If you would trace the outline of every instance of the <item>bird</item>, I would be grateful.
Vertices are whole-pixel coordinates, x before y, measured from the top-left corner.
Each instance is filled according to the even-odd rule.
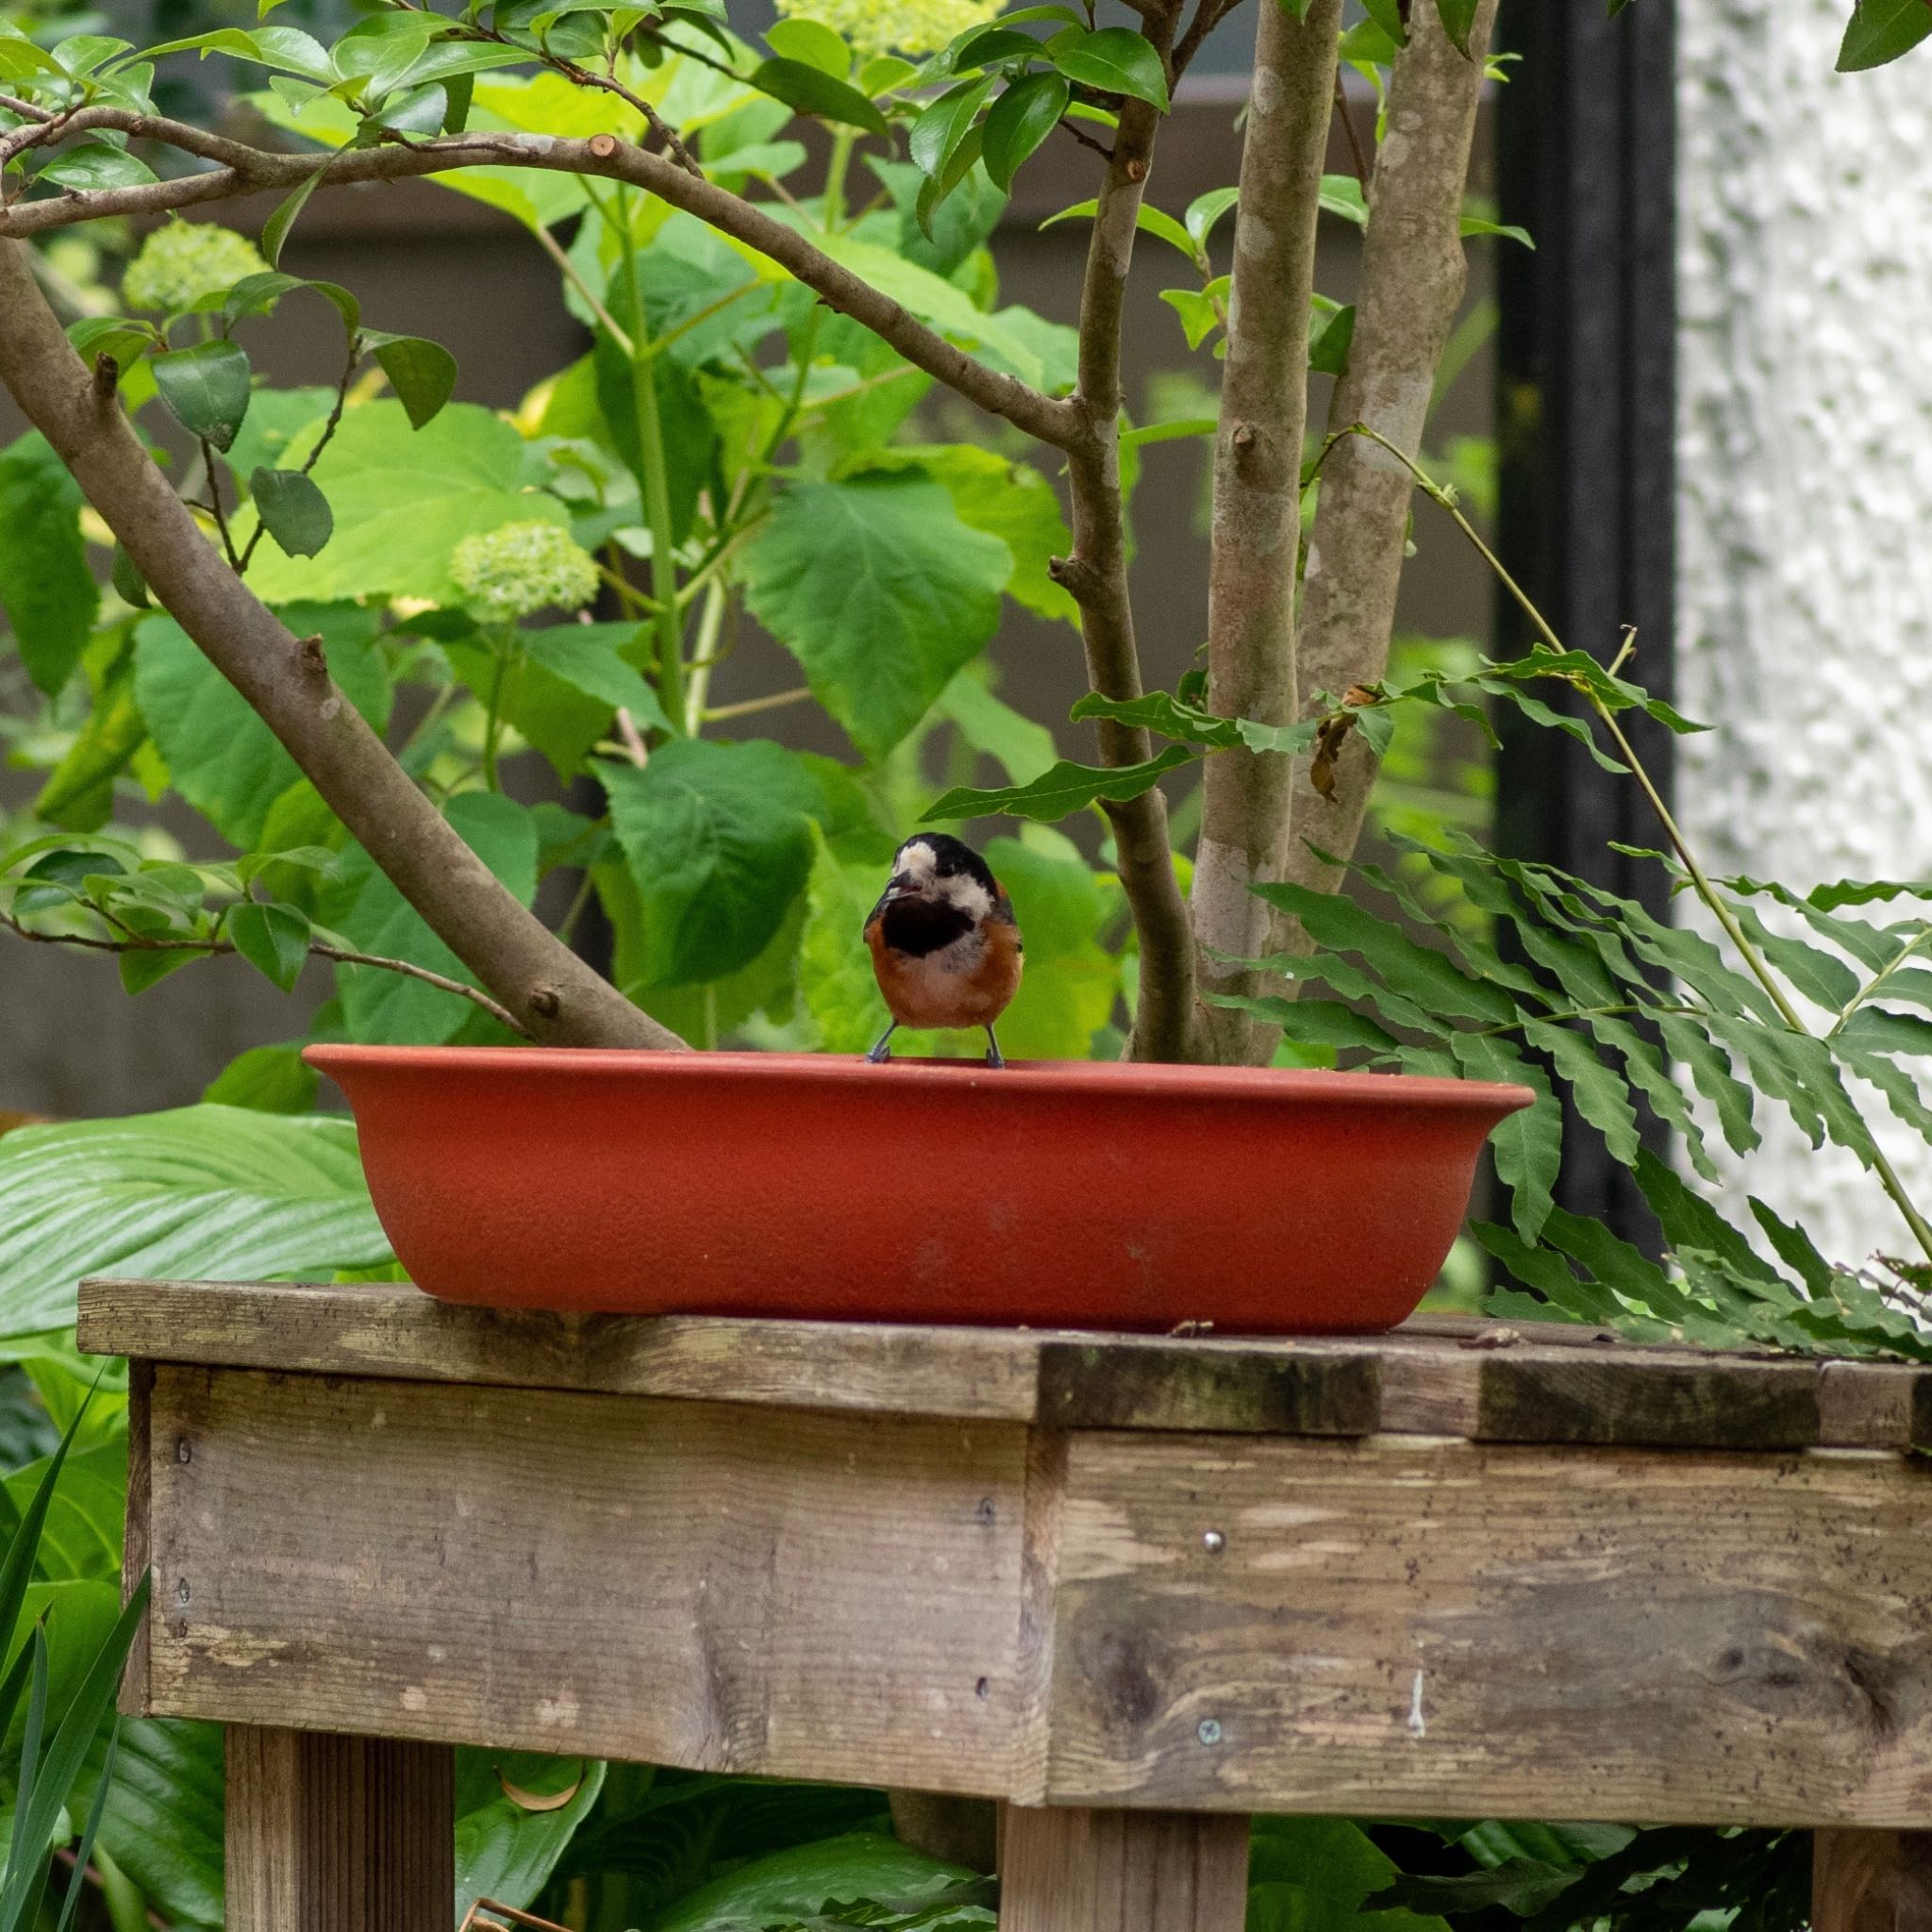
[[[890,1039],[899,1026],[949,1029],[984,1028],[988,1039],[987,1066],[1006,1066],[992,1025],[1016,994],[1022,975],[1024,948],[1010,899],[978,854],[954,836],[921,832],[899,845],[886,890],[864,922],[863,934],[891,1022],[866,1058],[874,1065],[891,1059]]]

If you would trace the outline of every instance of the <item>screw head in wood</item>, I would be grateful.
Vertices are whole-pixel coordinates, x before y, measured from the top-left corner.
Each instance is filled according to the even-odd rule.
[[[1211,1746],[1219,1743],[1223,1737],[1223,1730],[1219,1722],[1212,1718],[1204,1718],[1197,1726],[1197,1737],[1203,1745]]]
[[[1210,1528],[1205,1532],[1202,1539],[1204,1549],[1210,1555],[1220,1555],[1225,1550],[1225,1537],[1220,1530]]]
[[[191,1463],[192,1451],[190,1441],[184,1437],[177,1441],[175,1454],[177,1462],[184,1465]]]

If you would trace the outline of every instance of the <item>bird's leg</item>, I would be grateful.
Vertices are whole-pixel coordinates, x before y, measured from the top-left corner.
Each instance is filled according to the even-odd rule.
[[[865,1058],[869,1063],[877,1064],[889,1061],[891,1057],[889,1042],[899,1023],[894,1019]]]
[[[985,1028],[988,1036],[989,1045],[985,1062],[990,1068],[1004,1069],[1007,1064],[1001,1052],[991,1024],[988,1024]]]

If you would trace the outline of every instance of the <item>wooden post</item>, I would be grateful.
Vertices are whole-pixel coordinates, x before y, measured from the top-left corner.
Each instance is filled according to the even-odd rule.
[[[453,1753],[450,1746],[232,1724],[226,1732],[226,1932],[448,1932],[455,1920]]]
[[[1066,1808],[1040,1809],[1008,1807],[1002,1837],[1000,1932],[1241,1932],[1245,1921],[1249,1827],[1246,1816]]]
[[[1932,1932],[1932,1833],[1836,1829],[1814,1832],[1812,1932]]]

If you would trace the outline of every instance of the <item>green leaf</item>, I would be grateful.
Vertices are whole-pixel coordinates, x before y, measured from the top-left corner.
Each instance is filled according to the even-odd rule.
[[[983,791],[958,787],[946,792],[921,817],[924,824],[1000,813],[1045,822],[1063,818],[1104,800],[1124,801],[1142,794],[1169,772],[1192,761],[1199,754],[1185,746],[1174,745],[1141,764],[1111,768],[1092,767],[1062,759],[1026,785]]]
[[[1162,58],[1148,40],[1133,29],[1113,27],[1092,32],[1078,26],[1065,29],[1046,42],[1046,53],[1057,68],[1070,79],[1107,92],[1143,100],[1165,111],[1170,104]]]
[[[301,774],[266,723],[171,618],[158,615],[142,620],[135,633],[135,691],[149,730],[168,765],[175,789],[233,844],[246,851],[259,842],[270,807]],[[378,641],[378,614],[351,605],[283,607],[281,615],[296,635],[320,634],[331,676],[365,718],[379,728],[387,720],[392,690]]]
[[[427,339],[366,330],[363,338],[374,350],[376,361],[390,380],[413,429],[419,430],[439,414],[453,395],[458,375],[457,359],[446,348]]]
[[[1011,783],[1024,785],[1043,774],[1057,760],[1058,753],[1052,732],[998,699],[970,666],[956,675],[935,702],[935,710],[954,724],[966,744],[1000,762]]]
[[[1932,34],[1932,8],[1924,0],[1857,0],[1838,57],[1837,69],[1840,73],[1867,71],[1897,59]]]
[[[866,95],[843,80],[796,59],[777,58],[762,60],[750,76],[750,85],[781,101],[798,112],[883,136],[890,130],[883,113]]]
[[[0,1139],[0,1185],[8,1211],[0,1221],[0,1322],[10,1334],[72,1324],[76,1282],[87,1274],[242,1281],[369,1264],[388,1258],[389,1249],[369,1202],[350,1122],[338,1118],[293,1119],[206,1105],[127,1118],[21,1128]]]
[[[1187,229],[1172,217],[1143,201],[1139,206],[1136,216],[1137,227],[1166,242],[1197,266],[1202,264],[1205,258]],[[1091,199],[1063,208],[1039,224],[1042,230],[1063,221],[1076,219],[1093,219],[1098,213],[1098,201]]]
[[[870,758],[883,758],[913,729],[956,672],[983,647],[999,625],[1000,592],[1012,575],[1013,558],[1004,542],[962,524],[944,487],[924,475],[871,473],[842,481],[800,480],[787,490],[744,553],[748,601],[754,615],[798,658],[814,694]]]
[[[308,957],[311,926],[306,914],[289,906],[247,900],[234,907],[226,918],[225,931],[239,954],[284,991],[291,991]]]
[[[754,960],[771,941],[804,886],[812,862],[811,823],[824,803],[818,785],[795,755],[774,743],[678,740],[658,747],[643,769],[608,762],[597,769],[609,798],[612,825],[641,897],[642,948],[639,968],[643,985],[658,987],[695,984],[723,977]]]
[[[355,948],[379,958],[398,958],[473,985],[475,978],[358,845],[344,855],[339,880],[322,896],[320,922],[341,933]],[[423,981],[374,967],[340,966],[337,980],[349,1036],[362,1042],[440,1045],[474,1020],[473,1004]],[[498,793],[473,791],[451,798],[444,812],[451,825],[517,901],[528,907],[537,887],[537,831],[529,809]]]
[[[763,36],[775,54],[789,60],[811,66],[841,81],[850,75],[853,56],[850,48],[840,34],[818,20],[801,15],[779,20]]]
[[[100,604],[79,528],[80,488],[39,432],[27,432],[0,451],[0,605],[4,605],[24,666],[36,687],[48,697],[58,695],[78,663]]]
[[[1033,74],[1010,84],[988,114],[983,136],[982,156],[989,176],[1001,190],[1008,190],[1020,166],[1041,145],[1061,119],[1072,94],[1068,81],[1056,75]]]
[[[520,1910],[531,1904],[569,1845],[580,1824],[593,1810],[604,1785],[606,1766],[596,1759],[560,1759],[529,1754],[462,1748],[457,1752],[456,1790],[457,1915],[465,1915],[481,1896]],[[520,1791],[549,1798],[570,1791],[568,1802],[554,1809],[531,1810],[519,1804],[505,1788],[506,1782]]]
[[[1315,333],[1310,344],[1309,366],[1311,371],[1339,376],[1344,373],[1353,337],[1357,312],[1354,304],[1339,308],[1325,320]]]
[[[1204,291],[1182,288],[1159,291],[1160,299],[1174,308],[1179,316],[1189,350],[1197,350],[1216,329],[1223,325],[1223,313],[1210,295]]]
[[[333,530],[333,516],[326,498],[308,475],[301,472],[257,467],[249,478],[250,497],[270,535],[287,556],[313,557],[326,544]]]
[[[86,142],[59,153],[38,172],[37,180],[52,183],[71,191],[92,192],[153,183],[158,177],[142,160],[123,149],[102,142]]]
[[[929,180],[941,175],[974,127],[979,110],[996,84],[993,76],[987,75],[958,83],[945,91],[922,110],[908,130],[908,142],[911,160]]]
[[[273,210],[264,225],[260,238],[260,252],[272,270],[276,268],[289,235],[308,201],[319,186],[322,178],[322,168],[319,164]]]
[[[1570,1027],[1541,1021],[1528,1021],[1523,1028],[1527,1042],[1549,1055],[1557,1075],[1568,1084],[1579,1114],[1601,1132],[1613,1159],[1626,1165],[1634,1161],[1641,1143],[1637,1116],[1624,1081],[1594,1049],[1586,1036]]]
[[[799,956],[799,983],[805,1006],[815,1029],[819,1052],[861,1054],[870,1048],[886,1024],[885,1009],[865,948],[857,941],[868,913],[877,899],[881,874],[876,863],[841,861],[815,825],[812,829],[814,848]]]
[[[273,1113],[304,1114],[314,1110],[319,1082],[317,1074],[301,1060],[301,1041],[250,1047],[231,1060],[204,1091],[202,1097],[207,1102]]]
[[[180,1925],[210,1926],[222,1924],[224,1902],[225,1745],[221,1725],[175,1720],[124,1719],[99,1839],[101,1849],[139,1886],[148,1904]],[[88,1775],[99,1780],[106,1740],[101,1737],[89,1748]]]
[[[1461,1031],[1450,1036],[1450,1049],[1466,1074],[1474,1079],[1527,1085],[1538,1095],[1534,1106],[1508,1116],[1493,1133],[1491,1141],[1498,1181],[1511,1192],[1511,1220],[1522,1241],[1535,1241],[1553,1208],[1553,1192],[1561,1163],[1562,1109],[1540,1067],[1521,1055],[1504,1037]]]
[[[250,396],[250,366],[245,353],[233,341],[217,339],[153,357],[151,365],[160,398],[183,427],[224,452],[230,447],[246,413]]]
[[[1470,54],[1469,38],[1477,8],[1477,0],[1437,0],[1438,13],[1445,32],[1454,45],[1467,58]]]
[[[891,1838],[858,1833],[798,1846],[753,1860],[704,1885],[652,1919],[652,1932],[723,1932],[725,1927],[766,1927],[820,1916],[828,1900],[836,1898],[889,1898],[911,1903],[933,1897],[979,1875],[963,1867],[946,1864]]]
[[[400,402],[379,401],[350,408],[310,474],[333,507],[335,530],[327,548],[317,558],[289,558],[271,552],[258,555],[249,575],[251,587],[269,603],[408,595],[452,607],[461,601],[448,570],[450,553],[463,537],[538,518],[567,525],[568,512],[554,496],[525,489],[525,443],[515,428],[490,410],[470,404],[451,404],[421,429],[413,429]],[[320,423],[291,440],[282,456],[281,468],[300,468],[320,435]]]
[[[1237,205],[1239,190],[1235,188],[1223,188],[1204,192],[1191,203],[1183,217],[1183,227],[1197,249],[1205,253],[1212,230],[1224,215]]]

